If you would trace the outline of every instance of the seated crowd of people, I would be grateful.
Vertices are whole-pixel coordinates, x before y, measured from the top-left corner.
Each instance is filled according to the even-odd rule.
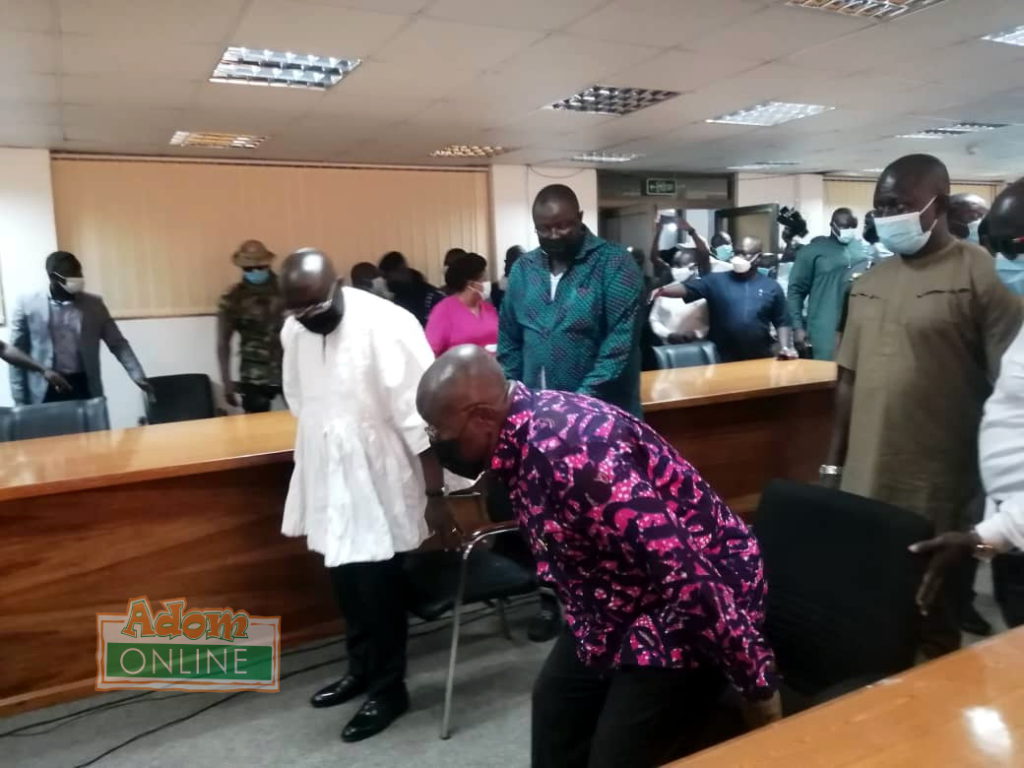
[[[945,571],[972,554],[995,554],[1024,544],[1024,339],[1021,335],[1024,250],[1024,180],[1008,186],[987,211],[977,200],[953,197],[945,165],[929,155],[910,155],[888,165],[877,182],[872,215],[862,231],[850,209],[833,212],[828,233],[775,257],[755,238],[716,233],[707,242],[685,222],[678,223],[696,247],[658,249],[667,220],[659,218],[651,260],[591,232],[571,188],[552,184],[539,192],[531,210],[540,247],[509,249],[498,284],[485,257],[456,248],[444,255],[444,286],[436,288],[398,252],[353,266],[348,282],[339,278],[328,254],[311,248],[295,251],[273,271],[274,253],[249,240],[232,256],[243,278],[220,299],[217,351],[227,399],[250,412],[266,411],[279,393],[298,420],[295,461],[281,530],[323,556],[347,627],[348,671],[312,696],[313,707],[330,707],[364,695],[366,700],[341,733],[351,743],[380,733],[411,706],[405,685],[407,618],[398,600],[403,556],[433,535],[456,547],[461,533],[446,504],[446,472],[480,483],[496,519],[518,519],[527,546],[522,554],[546,589],[528,631],[534,641],[556,640],[534,687],[531,750],[533,766],[653,766],[692,748],[706,712],[728,687],[738,692],[746,724],[752,728],[780,719],[779,674],[764,628],[767,588],[757,539],[692,466],[643,420],[639,389],[645,344],[675,344],[708,338],[723,362],[804,356],[839,364],[835,431],[820,471],[822,483],[913,511],[933,522],[938,537],[917,547],[933,557],[922,595],[921,651],[930,658],[956,649],[970,595]],[[11,379],[18,403],[100,395],[97,349],[103,339],[141,388],[148,388],[144,372],[100,299],[83,292],[82,267],[71,253],[57,252],[47,260],[50,293],[26,299],[15,314],[13,343],[0,351],[25,374]],[[1005,583],[1007,622],[1024,622],[1021,590]],[[240,335],[240,382],[230,377],[231,340]]]

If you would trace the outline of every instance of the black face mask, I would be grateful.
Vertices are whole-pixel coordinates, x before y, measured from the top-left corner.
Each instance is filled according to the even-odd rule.
[[[585,236],[582,230],[578,230],[573,234],[558,238],[539,238],[539,243],[541,248],[550,258],[562,260],[571,260],[578,254],[582,246]]]
[[[468,479],[475,479],[486,470],[486,461],[468,461],[463,458],[459,450],[458,439],[454,438],[445,440],[434,441],[430,444],[443,468]]]
[[[342,317],[336,307],[331,308],[316,314],[296,318],[298,322],[311,332],[326,336],[335,330],[341,322]]]

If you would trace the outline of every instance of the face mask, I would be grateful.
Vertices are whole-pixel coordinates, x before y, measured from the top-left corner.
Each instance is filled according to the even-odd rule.
[[[260,269],[251,269],[243,272],[243,279],[248,283],[254,285],[262,285],[269,281],[270,277],[270,270],[266,268],[262,268]]]
[[[53,274],[60,279],[58,281],[67,293],[74,295],[82,292],[85,287],[85,281],[83,277],[65,277],[56,273]]]
[[[930,238],[934,224],[926,232],[921,227],[921,215],[931,206],[935,199],[934,196],[921,211],[885,217],[875,217],[875,227],[880,241],[886,248],[894,253],[906,256],[911,256],[917,253],[926,245]]]
[[[762,276],[769,277],[770,273],[770,271],[768,268],[758,267],[758,271]]]
[[[430,442],[432,447],[442,467],[453,473],[469,479],[475,479],[481,475],[487,467],[485,461],[468,461],[461,456],[457,438]]]
[[[857,232],[856,228],[839,228],[836,235],[839,242],[845,244],[853,242],[857,237]]]
[[[1006,272],[1013,271],[1024,271],[1024,260],[1018,256],[1020,255],[1012,254],[1010,256],[1000,253],[996,255],[999,262],[999,269]]]
[[[549,258],[564,260],[571,260],[579,253],[584,239],[584,235],[582,231],[578,231],[574,234],[559,238],[539,238],[540,247]]]
[[[753,265],[751,261],[748,261],[744,256],[734,256],[730,261],[734,272],[737,274],[745,274],[749,272]]]
[[[686,267],[671,268],[672,279],[676,282],[683,283],[691,279],[693,273],[691,269]]]
[[[967,241],[977,244],[980,244],[979,230],[982,219],[978,219],[968,223],[968,232]]]
[[[733,246],[729,244],[724,244],[716,247],[714,251],[716,258],[724,262],[730,262],[734,254]]]
[[[475,281],[470,283],[470,288],[479,294],[483,300],[489,300],[491,293],[491,281]]]

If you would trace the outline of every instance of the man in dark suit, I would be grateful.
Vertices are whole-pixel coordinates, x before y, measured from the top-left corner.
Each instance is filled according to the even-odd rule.
[[[32,404],[103,396],[99,357],[99,344],[101,339],[123,366],[133,381],[149,395],[152,389],[138,360],[99,296],[83,292],[85,283],[80,262],[70,252],[56,251],[46,258],[46,269],[50,282],[49,290],[22,297],[13,314],[11,344],[58,374],[70,385],[67,391],[62,391],[40,373],[23,369],[11,371],[12,396],[16,404]]]

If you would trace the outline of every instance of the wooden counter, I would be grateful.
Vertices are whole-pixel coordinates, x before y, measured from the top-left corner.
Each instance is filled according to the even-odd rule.
[[[1007,768],[1024,765],[1024,627],[945,657],[750,734],[673,763],[671,768],[903,768],[914,765],[923,768]]]
[[[196,421],[0,444],[0,653],[8,662],[0,681],[0,713],[92,693],[95,670],[95,613],[122,612],[129,598],[143,594],[157,600],[183,596],[199,607],[228,606],[259,615],[280,615],[285,645],[341,630],[321,557],[306,552],[304,540],[280,536],[280,520],[290,472],[295,425],[289,413],[273,413]],[[835,368],[831,363],[763,361],[644,373],[643,390],[649,421],[672,441],[738,512],[749,513],[756,505],[760,490],[771,477],[812,479],[827,442]]]

